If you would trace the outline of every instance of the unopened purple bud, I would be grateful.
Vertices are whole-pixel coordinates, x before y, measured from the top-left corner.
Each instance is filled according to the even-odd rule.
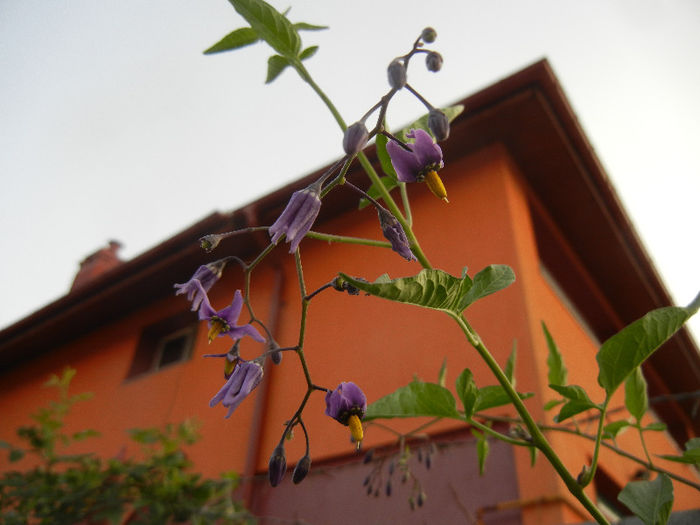
[[[427,27],[422,31],[421,38],[422,40],[427,43],[432,43],[436,40],[437,34],[436,30],[431,27]]]
[[[282,480],[286,471],[286,460],[284,447],[282,445],[278,445],[274,450],[269,461],[269,480],[272,487],[277,487]]]
[[[311,462],[309,455],[305,455],[297,464],[294,469],[293,473],[292,478],[294,484],[299,484],[305,478],[309,471]]]
[[[422,507],[425,502],[427,498],[427,495],[423,492],[421,492],[418,496],[417,501],[417,505],[420,507]]]
[[[435,138],[437,142],[445,140],[449,137],[450,129],[449,121],[445,113],[438,109],[433,109],[429,112],[428,121],[428,126]]]
[[[268,349],[269,355],[272,361],[275,365],[279,365],[282,360],[282,352],[278,350],[280,348],[279,344],[275,341],[271,339],[268,345]]]
[[[343,139],[343,149],[347,155],[354,155],[360,152],[365,146],[369,138],[369,133],[364,123],[360,121],[353,124],[346,129]]]
[[[400,90],[406,85],[407,79],[406,67],[402,61],[398,59],[394,59],[390,64],[387,69],[388,79],[390,85],[393,89]]]
[[[378,207],[378,214],[381,227],[384,235],[390,242],[394,251],[409,261],[416,260],[412,252],[406,235],[399,221],[395,218],[393,214],[384,208]]]
[[[441,55],[436,52],[432,51],[427,54],[426,59],[426,66],[428,70],[432,72],[436,72],[440,71],[443,63],[443,59]]]

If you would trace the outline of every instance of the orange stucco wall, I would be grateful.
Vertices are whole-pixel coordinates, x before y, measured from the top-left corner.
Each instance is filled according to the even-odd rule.
[[[267,396],[261,387],[226,420],[224,407],[208,408],[208,401],[223,383],[221,360],[201,358],[202,354],[226,352],[231,342],[222,338],[208,346],[204,326],[199,329],[192,360],[130,381],[124,381],[142,329],[187,307],[184,298],[172,296],[157,301],[122,317],[99,331],[89,331],[65,347],[54,349],[39,361],[3,373],[0,388],[0,439],[12,441],[15,427],[29,422],[29,414],[44,403],[51,392],[40,387],[47,377],[68,365],[78,369],[72,392],[92,391],[95,399],[78,405],[68,420],[70,429],[96,428],[103,436],[83,445],[105,456],[117,454],[129,441],[124,429],[160,425],[193,417],[202,422],[203,439],[191,449],[191,457],[202,473],[214,476],[225,470],[266,470],[268,457],[280,438],[284,422],[293,415],[306,389],[299,361],[293,353],[285,353],[282,365],[266,369]],[[539,322],[545,320],[566,359],[570,382],[586,387],[595,400],[602,398],[592,373],[596,347],[541,274],[524,183],[502,147],[494,146],[450,164],[443,173],[451,204],[440,202],[422,185],[410,186],[416,233],[433,266],[457,275],[468,265],[470,276],[491,263],[510,264],[518,277],[513,286],[472,306],[466,315],[502,366],[516,340],[518,351],[517,378],[519,391],[536,393],[527,403],[537,421],[551,421],[553,413],[544,413],[541,403],[553,397],[547,386],[546,346]],[[496,383],[454,323],[442,314],[365,296],[348,296],[328,289],[311,301],[304,348],[313,382],[332,389],[341,381],[356,381],[372,401],[411,381],[415,374],[426,381],[435,381],[444,358],[448,364],[447,384],[451,389],[462,368],[470,367],[479,386]],[[387,271],[392,278],[418,273],[418,262],[407,262],[389,250],[305,240],[300,249],[308,292],[330,281],[340,271],[372,280]],[[296,345],[299,329],[300,299],[294,262],[283,245],[252,274],[252,301],[257,315],[264,320],[273,309],[280,308],[276,339],[282,347]],[[325,416],[323,394],[313,393],[303,416],[310,433],[313,461],[353,453],[347,429]],[[515,457],[521,500],[557,497],[572,500],[543,458],[531,469],[528,451],[517,448]],[[368,208],[314,226],[317,231],[381,239],[376,213]],[[581,520],[576,501],[523,506],[525,523],[557,523]],[[570,470],[576,473],[591,455],[590,442],[551,434],[550,439]],[[210,295],[214,307],[223,308],[242,283],[239,269],[232,265]],[[623,486],[637,467],[603,451],[601,466]],[[299,428],[294,439],[286,445],[289,464],[304,455],[304,436]],[[376,427],[366,430],[366,447],[389,443],[394,436]],[[657,453],[674,453],[665,434],[649,436]],[[244,358],[255,358],[263,349],[262,345],[246,339],[240,349]],[[676,491],[677,509],[691,506],[693,494],[681,488]],[[437,423],[430,431],[440,432],[461,427],[457,421]],[[260,415],[259,441],[248,438],[257,410]],[[416,421],[397,421],[393,427],[404,432],[418,425]],[[621,443],[640,454],[633,436],[625,436]],[[277,297],[274,283],[278,272],[284,281]],[[513,415],[506,407],[493,413]],[[3,457],[0,469],[8,468]]]

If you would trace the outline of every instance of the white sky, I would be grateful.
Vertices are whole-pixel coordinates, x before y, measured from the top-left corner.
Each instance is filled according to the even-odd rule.
[[[81,260],[113,238],[123,243],[122,257],[133,258],[215,210],[230,211],[338,157],[342,135],[321,103],[290,70],[269,86],[263,85],[269,48],[264,43],[232,53],[204,57],[201,52],[243,22],[226,0],[119,0],[1,0],[0,9],[0,229],[3,246],[0,261],[0,329],[66,294]],[[305,45],[321,45],[307,66],[349,122],[356,120],[386,91],[385,67],[394,56],[404,53],[425,25],[438,30],[437,48],[446,59],[442,72],[427,74],[418,60],[412,66],[408,79],[435,105],[448,105],[538,60],[547,57],[671,293],[679,304],[687,304],[700,289],[697,214],[700,181],[700,1],[596,0],[505,1],[315,0],[272,0],[279,10],[292,5],[291,20],[330,25],[329,31],[301,33]],[[390,124],[403,125],[423,112],[419,103],[406,94],[389,111]],[[700,319],[692,327],[699,334]]]

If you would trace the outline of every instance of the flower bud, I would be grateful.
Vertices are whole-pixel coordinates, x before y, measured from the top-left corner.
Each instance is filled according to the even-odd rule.
[[[299,484],[305,478],[309,471],[311,462],[309,455],[305,455],[297,464],[294,469],[293,473],[292,478],[294,484]]]
[[[436,72],[440,70],[442,66],[443,62],[443,58],[438,52],[430,51],[426,56],[426,66],[428,70],[432,72]]]
[[[428,122],[428,126],[435,138],[437,142],[445,140],[449,137],[450,129],[449,121],[445,113],[438,109],[433,109],[429,111]]]
[[[399,59],[394,59],[390,64],[387,69],[388,79],[389,83],[392,88],[397,90],[402,89],[406,85],[407,79],[407,75],[405,66],[403,62]]]
[[[417,505],[420,507],[422,507],[425,502],[427,498],[427,495],[423,492],[422,492],[418,495],[417,500]]]
[[[278,350],[280,347],[278,343],[271,338],[268,345],[268,349],[269,355],[272,361],[275,365],[279,365],[282,360],[282,352]]]
[[[282,445],[278,445],[274,450],[269,461],[269,480],[272,487],[277,487],[282,480],[286,471],[286,460],[284,447]]]
[[[369,138],[369,133],[364,123],[360,121],[353,124],[346,129],[343,139],[343,148],[346,154],[351,155],[357,154],[359,152],[364,148]]]
[[[422,40],[427,43],[432,43],[436,40],[437,34],[435,30],[431,27],[427,27],[422,31],[421,38]]]
[[[223,237],[221,234],[210,234],[204,236],[199,239],[201,248],[206,252],[209,253],[215,249],[219,244]]]

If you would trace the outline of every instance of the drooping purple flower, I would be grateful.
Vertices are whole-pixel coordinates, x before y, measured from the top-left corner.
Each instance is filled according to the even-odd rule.
[[[402,182],[425,182],[432,193],[442,200],[448,202],[446,190],[437,172],[444,166],[441,148],[434,142],[428,133],[420,129],[410,130],[406,137],[415,139],[415,143],[409,144],[411,151],[406,150],[394,140],[389,141],[386,146],[398,178]]]
[[[406,150],[394,140],[389,141],[386,147],[399,180],[403,182],[422,182],[429,171],[437,171],[443,167],[442,151],[439,145],[435,144],[429,134],[421,129],[410,130],[406,137],[415,139],[414,143],[408,144],[412,151]]]
[[[206,296],[206,294],[220,278],[226,263],[222,260],[203,265],[198,268],[190,279],[185,283],[173,285],[176,289],[176,295],[186,294],[188,300],[192,302],[191,310],[195,311],[199,309],[201,303]],[[196,285],[195,281],[200,283],[201,288]]]
[[[342,382],[335,390],[327,392],[325,397],[326,405],[325,414],[333,418],[342,424],[350,427],[351,434],[358,447],[363,439],[363,432],[361,420],[364,416],[367,406],[366,396],[358,386],[352,382]]]
[[[247,361],[239,358],[236,362],[233,372],[224,385],[219,391],[211,400],[209,404],[211,408],[221,402],[223,406],[228,408],[228,414],[224,417],[229,418],[233,412],[240,404],[257,386],[261,381],[263,377],[263,367],[256,361]]]
[[[390,242],[392,246],[392,250],[396,252],[409,261],[416,259],[410,248],[408,240],[404,230],[399,222],[393,214],[383,207],[377,208],[381,227],[384,235]]]
[[[285,209],[269,230],[272,242],[276,244],[284,234],[287,240],[290,244],[290,253],[294,253],[302,240],[313,224],[320,210],[321,205],[320,194],[320,183],[315,183],[302,190],[299,190],[293,193]]]
[[[236,290],[232,304],[216,312],[212,307],[200,281],[194,281],[194,285],[199,288],[199,291],[202,295],[201,305],[199,309],[199,319],[208,321],[210,329],[208,335],[209,343],[215,338],[222,335],[228,335],[235,340],[240,339],[247,335],[259,342],[264,342],[264,338],[259,333],[255,327],[250,324],[246,324],[242,326],[236,325],[243,305],[243,299],[240,290]]]

